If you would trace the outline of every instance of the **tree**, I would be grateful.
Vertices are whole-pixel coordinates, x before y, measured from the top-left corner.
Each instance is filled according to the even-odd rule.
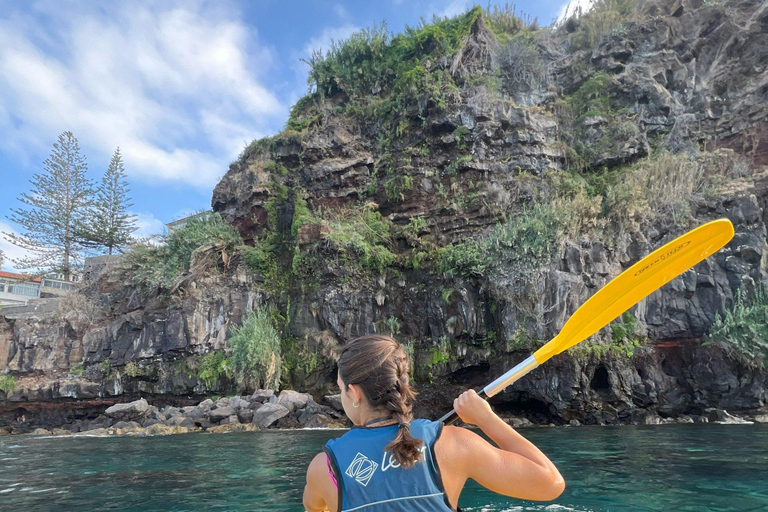
[[[137,230],[136,221],[136,215],[128,214],[127,209],[133,205],[127,195],[129,191],[122,159],[119,148],[117,148],[97,190],[97,196],[93,205],[90,210],[88,219],[78,232],[81,238],[81,243],[89,247],[106,247],[110,256],[115,249],[120,250],[127,246],[133,232]]]
[[[33,175],[31,193],[21,193],[19,201],[30,208],[11,209],[12,214],[9,219],[23,228],[24,232],[20,234],[3,232],[6,240],[27,251],[28,256],[11,260],[17,268],[62,273],[67,279],[81,263],[82,248],[77,240],[76,227],[83,224],[92,200],[92,183],[86,178],[87,164],[81,153],[78,142],[71,131],[64,131],[54,144],[50,157],[44,161],[44,173]]]

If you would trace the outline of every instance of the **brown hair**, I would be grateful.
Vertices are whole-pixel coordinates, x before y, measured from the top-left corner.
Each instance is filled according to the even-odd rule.
[[[409,377],[410,371],[408,357],[402,345],[389,336],[377,335],[367,335],[353,340],[345,346],[338,362],[339,375],[345,386],[352,384],[360,386],[371,406],[376,409],[386,408],[392,418],[398,420],[399,428],[396,437],[385,449],[391,452],[396,461],[404,468],[412,467],[421,457],[420,450],[424,442],[410,434],[410,423],[413,417],[412,410],[415,393],[409,386]]]

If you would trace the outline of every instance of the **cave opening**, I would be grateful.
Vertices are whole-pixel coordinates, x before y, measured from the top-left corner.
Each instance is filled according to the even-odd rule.
[[[610,384],[609,375],[607,370],[604,365],[599,365],[596,369],[590,384],[591,389],[598,392],[602,391],[606,391],[610,389]]]

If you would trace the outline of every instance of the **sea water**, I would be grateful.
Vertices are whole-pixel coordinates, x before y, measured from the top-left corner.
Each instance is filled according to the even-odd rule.
[[[301,498],[307,464],[328,439],[343,434],[337,430],[295,430],[221,434],[193,434],[151,437],[44,437],[18,436],[0,437],[0,511],[118,510],[141,511],[257,510],[286,511],[302,510]],[[469,482],[460,499],[460,506],[467,511],[483,512],[510,511],[584,511],[597,512],[632,511],[768,511],[768,425],[677,425],[601,427],[564,427],[521,429],[521,433],[542,449],[555,463],[566,480],[566,490],[556,501],[548,503],[527,502],[497,495]]]

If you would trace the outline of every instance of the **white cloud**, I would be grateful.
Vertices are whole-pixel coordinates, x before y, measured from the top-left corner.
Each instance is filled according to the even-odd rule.
[[[7,233],[18,234],[18,232],[12,228],[12,226],[6,222],[0,221],[0,249],[4,254],[4,260],[2,264],[2,270],[13,272],[18,272],[19,270],[14,267],[10,259],[20,259],[29,256],[29,253],[25,250],[7,241],[1,233]]]
[[[442,9],[434,8],[433,11],[438,13],[438,16],[443,17],[451,18],[458,15],[463,13],[468,10],[467,4],[465,0],[451,0],[447,6],[442,7]]]
[[[312,38],[304,47],[304,52],[305,56],[310,56],[315,51],[322,51],[324,54],[331,46],[331,41],[341,41],[347,38],[352,34],[360,30],[360,28],[352,24],[347,24],[337,27],[325,27],[321,33],[317,36]]]
[[[586,12],[590,10],[593,6],[594,0],[570,0],[562,5],[558,11],[557,20],[558,22],[564,20],[569,16],[574,14],[580,8],[582,12]]]
[[[136,224],[138,228],[132,235],[136,237],[149,237],[153,235],[159,235],[164,233],[165,228],[165,224],[148,212],[138,212],[137,214]]]
[[[56,14],[55,23],[49,24],[41,17],[16,13],[0,22],[0,131],[0,149],[27,160],[31,153],[47,153],[60,131],[73,130],[86,155],[98,154],[106,159],[120,145],[129,174],[151,183],[161,180],[182,182],[202,188],[210,188],[247,141],[273,130],[270,126],[283,117],[286,109],[272,92],[260,83],[258,75],[274,62],[272,52],[254,42],[252,27],[247,27],[219,3],[128,2],[78,10],[57,8],[55,3],[36,3],[33,10]]]

